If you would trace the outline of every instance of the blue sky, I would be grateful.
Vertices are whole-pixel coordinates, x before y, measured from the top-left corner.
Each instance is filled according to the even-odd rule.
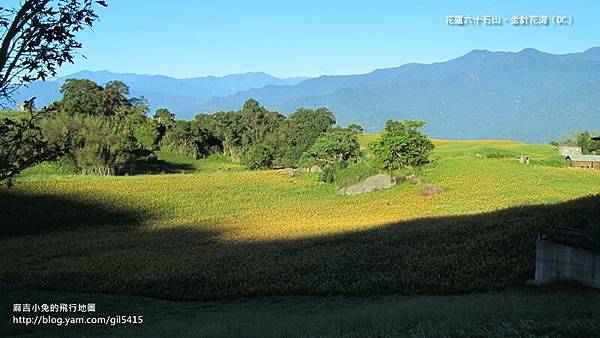
[[[375,0],[365,1],[259,1],[109,0],[109,8],[98,9],[101,19],[94,28],[81,34],[85,59],[78,57],[75,64],[63,66],[58,75],[66,75],[82,69],[169,75],[177,77],[187,77],[261,71],[280,77],[364,73],[380,68],[392,67],[411,62],[431,63],[457,57],[473,49],[516,51],[530,47],[554,53],[576,52],[600,45],[598,40],[600,29],[600,1],[482,1],[379,1]],[[574,18],[573,26],[514,27],[506,23],[499,27],[456,27],[447,25],[444,20],[446,15],[495,15],[509,18],[514,15],[568,15]]]

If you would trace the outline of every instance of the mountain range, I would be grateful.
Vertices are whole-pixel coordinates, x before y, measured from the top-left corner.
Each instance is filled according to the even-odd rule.
[[[253,72],[229,75],[220,77],[210,76],[179,79],[162,75],[152,75],[128,73],[116,73],[108,71],[90,71],[86,70],[46,81],[33,82],[27,87],[20,90],[15,97],[18,102],[36,96],[36,106],[41,107],[61,98],[60,88],[64,81],[71,78],[82,79],[89,79],[101,85],[112,80],[119,80],[125,82],[129,87],[131,97],[145,97],[154,109],[164,107],[168,108],[177,114],[179,118],[192,118],[198,112],[198,108],[204,104],[209,98],[230,95],[245,90],[262,87],[268,85],[294,85],[308,78],[306,77],[298,77],[282,79],[260,72]]]
[[[148,98],[154,107],[166,107],[176,112],[179,118],[192,118],[196,113],[240,109],[245,100],[252,97],[268,108],[288,114],[299,107],[327,107],[335,113],[339,124],[359,123],[369,132],[380,131],[388,118],[427,120],[426,132],[433,137],[453,139],[512,139],[530,142],[547,142],[575,129],[600,130],[600,48],[591,48],[584,52],[556,55],[528,48],[518,52],[496,52],[484,50],[474,50],[460,57],[448,61],[430,64],[412,63],[393,68],[379,69],[367,74],[280,79],[261,73],[249,73],[220,78],[173,79],[168,77],[102,72],[82,72],[67,77],[86,77],[100,83],[110,79],[124,80],[131,87],[133,96],[141,94]],[[25,92],[25,97],[38,96],[38,103],[44,103],[42,98],[50,97],[48,83],[56,82],[53,90],[57,90],[60,79],[32,84]]]

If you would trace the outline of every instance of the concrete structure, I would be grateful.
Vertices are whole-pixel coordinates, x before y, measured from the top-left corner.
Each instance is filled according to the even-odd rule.
[[[565,158],[569,161],[571,167],[582,168],[589,168],[600,169],[600,155],[570,155]]]
[[[567,156],[574,155],[582,155],[582,148],[580,147],[563,146],[559,146],[558,149],[559,154],[565,157]]]
[[[563,244],[555,243],[549,240],[542,239],[537,241],[536,250],[535,284],[542,285],[558,281],[575,281],[587,286],[595,288],[600,288],[600,254],[586,249],[580,249]]]
[[[600,252],[595,252],[587,248],[595,248],[594,240],[590,233],[578,228],[566,227],[563,226],[549,230],[539,235],[536,247],[536,257],[535,284],[542,285],[558,281],[575,281],[587,286],[596,288],[600,288]]]

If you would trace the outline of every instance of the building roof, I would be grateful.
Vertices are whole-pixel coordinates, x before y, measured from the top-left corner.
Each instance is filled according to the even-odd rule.
[[[600,155],[570,155],[565,158],[569,159],[573,161],[584,162],[600,162]]]

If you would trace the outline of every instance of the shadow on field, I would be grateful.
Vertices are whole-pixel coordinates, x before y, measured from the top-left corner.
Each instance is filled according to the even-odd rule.
[[[79,195],[58,195],[25,193],[15,190],[0,190],[0,237],[8,237],[20,235],[26,235],[92,226],[112,225],[131,226],[137,225],[143,220],[148,218],[148,212],[141,210],[133,210],[120,206],[116,203],[106,204],[100,204],[91,200],[87,197]]]
[[[131,227],[120,231],[104,230],[101,236],[90,236],[90,232],[80,231],[64,235],[57,233],[27,239],[27,243],[4,241],[8,248],[0,250],[9,265],[0,268],[0,277],[8,282],[26,282],[30,285],[55,289],[143,295],[169,299],[196,299],[207,300],[280,295],[351,295],[358,296],[388,294],[452,294],[489,291],[521,286],[534,275],[535,240],[538,233],[547,228],[567,225],[593,229],[600,228],[600,196],[591,196],[559,204],[517,207],[483,214],[428,218],[382,225],[365,230],[317,237],[271,240],[236,239],[235,229],[209,224],[192,224],[154,229]],[[38,196],[7,200],[29,223],[59,226],[76,218],[85,225],[99,224],[99,220],[113,219],[110,223],[134,223],[140,218],[137,213],[109,210],[62,200],[46,200]],[[26,215],[26,211],[34,212],[38,209],[51,211],[42,215]],[[48,252],[38,250],[49,241],[53,243]],[[60,253],[60,264],[56,264],[54,257]],[[70,248],[73,242],[77,243],[77,248]],[[19,247],[18,253],[9,247]]]
[[[163,160],[157,159],[156,161],[150,162],[143,160],[138,160],[131,162],[128,166],[127,172],[132,175],[147,174],[165,174],[188,173],[193,172],[197,169],[194,166],[188,163],[176,163],[168,162]]]

